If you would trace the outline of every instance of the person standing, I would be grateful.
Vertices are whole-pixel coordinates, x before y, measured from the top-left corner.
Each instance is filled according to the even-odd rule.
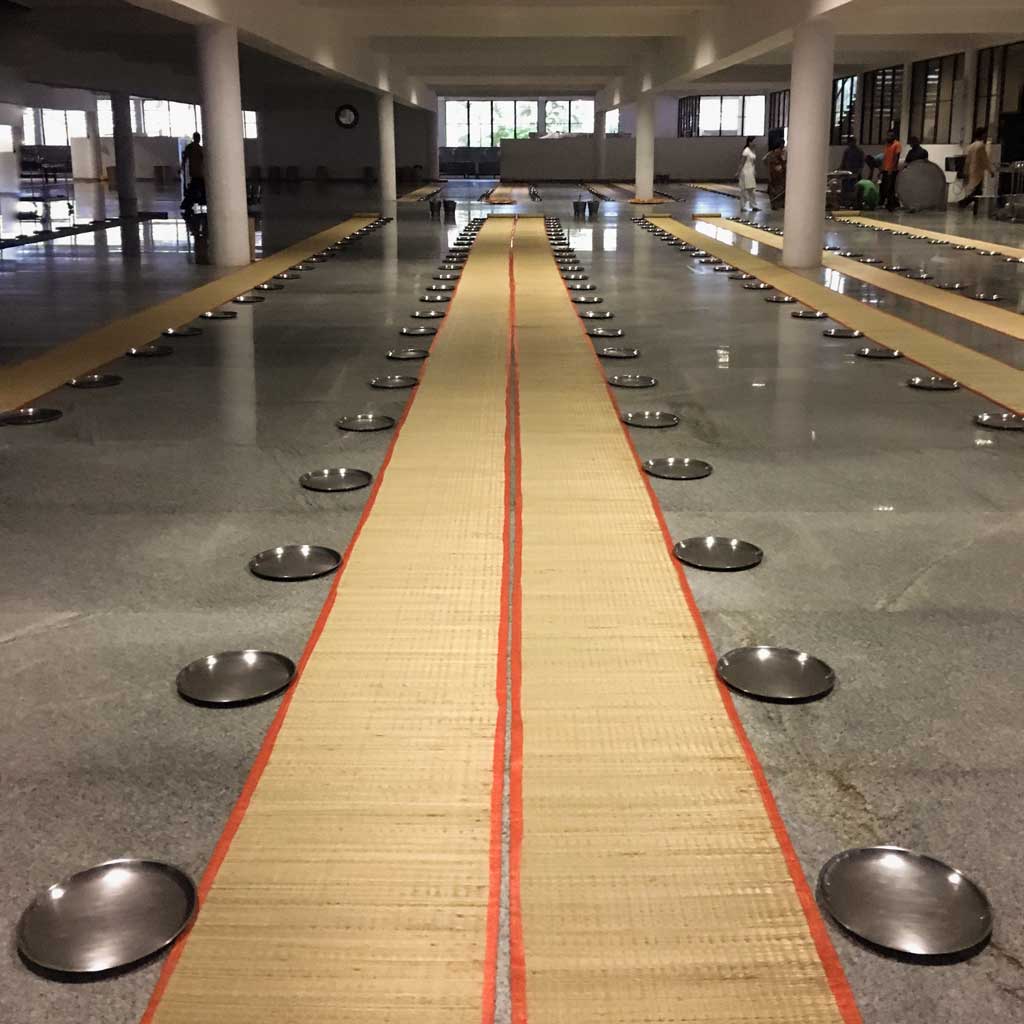
[[[842,156],[839,169],[849,173],[843,178],[841,186],[843,205],[847,206],[852,205],[856,194],[856,184],[861,177],[866,160],[864,152],[859,146],[855,137],[851,136],[847,140],[847,145]]]
[[[890,129],[887,136],[887,143],[883,155],[880,188],[881,200],[890,212],[894,212],[898,204],[896,195],[895,182],[899,167],[901,147],[895,130]]]
[[[195,204],[205,205],[206,201],[204,157],[204,153],[201,143],[201,136],[199,132],[195,132],[192,137],[192,141],[186,146],[182,154],[181,171],[183,179],[186,183],[183,205],[190,207]]]
[[[781,141],[778,145],[767,153],[764,160],[768,173],[768,192],[771,209],[776,210],[784,206],[786,183],[786,151]]]
[[[920,138],[911,135],[908,140],[909,149],[905,161],[905,165],[921,160],[927,161],[929,157],[928,151],[921,146]]]
[[[964,175],[965,179],[964,196],[959,202],[960,208],[964,208],[973,203],[983,190],[986,176],[995,174],[987,149],[986,142],[987,128],[979,127],[973,132],[973,139],[966,152],[964,162]]]
[[[757,136],[748,136],[741,157],[741,161],[738,171],[738,181],[741,197],[741,211],[758,212],[755,203],[756,176],[755,171],[756,155],[752,146]]]

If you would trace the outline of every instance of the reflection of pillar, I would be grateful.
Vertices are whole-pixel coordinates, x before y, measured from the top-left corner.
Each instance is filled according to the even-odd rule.
[[[649,92],[641,95],[637,100],[636,109],[635,143],[636,147],[635,160],[635,190],[637,199],[651,199],[654,195],[654,94]]]
[[[129,95],[123,92],[112,92],[111,99],[113,122],[116,177],[120,217],[137,217],[138,211],[134,146],[131,122],[131,101]]]
[[[103,168],[102,151],[99,128],[98,115],[95,110],[87,110],[85,114],[87,135],[89,146],[91,169],[89,175],[90,179],[101,181],[105,176],[105,169]]]
[[[377,98],[379,146],[379,172],[380,194],[382,203],[395,202],[397,195],[394,118],[394,99],[391,93],[382,93]]]
[[[440,179],[439,162],[439,116],[437,110],[427,110],[428,126],[428,138],[426,160],[424,168],[426,181],[436,181]]]
[[[595,111],[594,134],[594,142],[595,152],[594,156],[595,166],[595,175],[597,180],[602,181],[607,178],[607,155],[606,116],[604,111]]]
[[[257,398],[253,309],[240,309],[238,319],[225,321],[217,325],[215,342],[218,360],[220,396],[219,407],[223,440],[228,444],[251,445],[256,443],[258,428]]]
[[[829,139],[828,125],[830,114],[834,57],[834,33],[832,27],[822,20],[805,22],[796,29],[793,41],[790,90],[791,104],[788,146],[786,200],[784,218],[783,264],[788,267],[807,268],[820,266],[824,224],[824,205]]]
[[[200,25],[197,30],[200,86],[203,126],[204,166],[207,197],[211,263],[220,266],[238,266],[250,263],[250,252],[238,52],[237,29],[232,25],[214,22]]]

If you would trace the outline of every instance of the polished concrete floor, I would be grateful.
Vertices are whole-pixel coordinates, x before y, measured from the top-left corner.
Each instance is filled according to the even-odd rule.
[[[683,419],[677,430],[634,432],[640,456],[685,455],[708,459],[716,471],[702,482],[654,484],[673,535],[724,533],[753,540],[767,552],[762,567],[744,574],[688,574],[717,651],[753,641],[808,648],[834,665],[840,684],[827,701],[794,707],[738,703],[809,879],[835,851],[865,843],[894,843],[924,850],[962,867],[985,887],[996,909],[995,939],[978,957],[950,966],[906,964],[861,947],[832,931],[867,1024],[953,1024],[1024,1019],[1024,864],[1016,853],[1024,823],[1020,794],[1024,706],[1018,699],[1024,487],[1024,436],[976,430],[970,420],[981,400],[968,393],[920,393],[902,387],[910,364],[855,360],[849,342],[825,340],[816,326],[678,255],[628,221],[637,208],[606,204],[596,225],[571,222],[572,189],[542,186],[544,201],[522,209],[560,215],[607,308],[643,355],[629,367],[659,377],[658,389],[621,395],[620,406],[668,408]],[[0,433],[4,567],[0,637],[5,653],[0,806],[6,864],[0,879],[0,924],[7,938],[0,973],[0,1020],[28,1024],[127,1024],[138,1019],[160,965],[77,986],[39,978],[18,961],[12,936],[18,913],[36,889],[84,865],[116,856],[160,856],[201,874],[277,703],[213,712],[183,703],[173,691],[177,668],[197,656],[246,644],[300,655],[329,584],[267,584],[246,573],[247,557],[278,542],[347,543],[367,492],[318,496],[295,483],[307,468],[342,464],[378,471],[389,435],[343,435],[332,422],[347,411],[399,411],[404,397],[368,390],[454,229],[428,220],[426,204],[409,204],[392,224],[230,323],[206,324],[201,338],[178,341],[170,359],[116,364],[125,384],[103,392],[58,391],[45,399],[66,413],[58,423]],[[103,259],[82,259],[75,270],[41,255],[25,276],[49,274],[51,284],[24,291],[22,320],[0,324],[0,360],[54,342],[53,299],[102,320],[97,298],[74,286],[76,272],[113,307],[160,295],[141,266],[129,286],[103,278]],[[865,252],[920,244],[829,224]],[[737,209],[727,197],[695,193],[657,213]],[[910,307],[905,314],[962,340],[964,322]],[[159,265],[190,287],[187,252],[174,251]],[[980,236],[974,221],[954,215],[945,229]],[[480,183],[449,185],[451,196],[476,198]],[[971,345],[996,343],[967,329]]]

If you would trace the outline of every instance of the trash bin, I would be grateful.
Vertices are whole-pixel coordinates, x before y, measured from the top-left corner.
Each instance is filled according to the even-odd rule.
[[[440,216],[442,208],[442,201],[437,199],[429,200],[430,219],[438,219]]]
[[[442,202],[445,220],[455,221],[456,213],[456,201],[447,199]]]
[[[594,219],[598,217],[600,212],[601,202],[599,199],[586,202],[589,218]]]
[[[587,202],[582,200],[573,201],[573,214],[575,219],[582,219],[585,215],[587,207]]]

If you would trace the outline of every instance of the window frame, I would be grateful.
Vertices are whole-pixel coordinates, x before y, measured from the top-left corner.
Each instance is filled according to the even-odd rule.
[[[760,92],[747,94],[696,94],[679,98],[677,110],[677,137],[695,138],[700,137],[715,137],[742,138],[748,135],[763,136],[767,129],[768,107],[766,94]],[[702,125],[701,111],[704,104],[718,99],[718,118],[716,130],[706,130]],[[739,102],[736,120],[737,128],[735,132],[722,130],[722,114],[726,100]],[[748,100],[760,99],[762,103],[760,131],[748,131],[747,119],[750,115],[747,110]]]
[[[829,129],[829,143],[833,146],[845,145],[848,139],[854,135],[854,114],[856,108],[859,76],[855,74],[834,79],[832,87],[832,100]]]
[[[926,145],[948,145],[953,141],[956,92],[956,82],[963,78],[964,54],[960,52],[929,58],[912,64],[910,110],[908,134],[916,136]],[[929,98],[930,86],[934,81],[934,98]]]
[[[875,69],[864,73],[862,81],[862,96],[859,141],[861,145],[882,145],[889,130],[900,131],[900,116],[903,88],[907,85],[903,81],[903,65],[893,65],[888,67]]]
[[[791,90],[787,88],[769,93],[767,103],[766,128],[769,132],[774,129],[785,129],[789,127],[790,104]]]

